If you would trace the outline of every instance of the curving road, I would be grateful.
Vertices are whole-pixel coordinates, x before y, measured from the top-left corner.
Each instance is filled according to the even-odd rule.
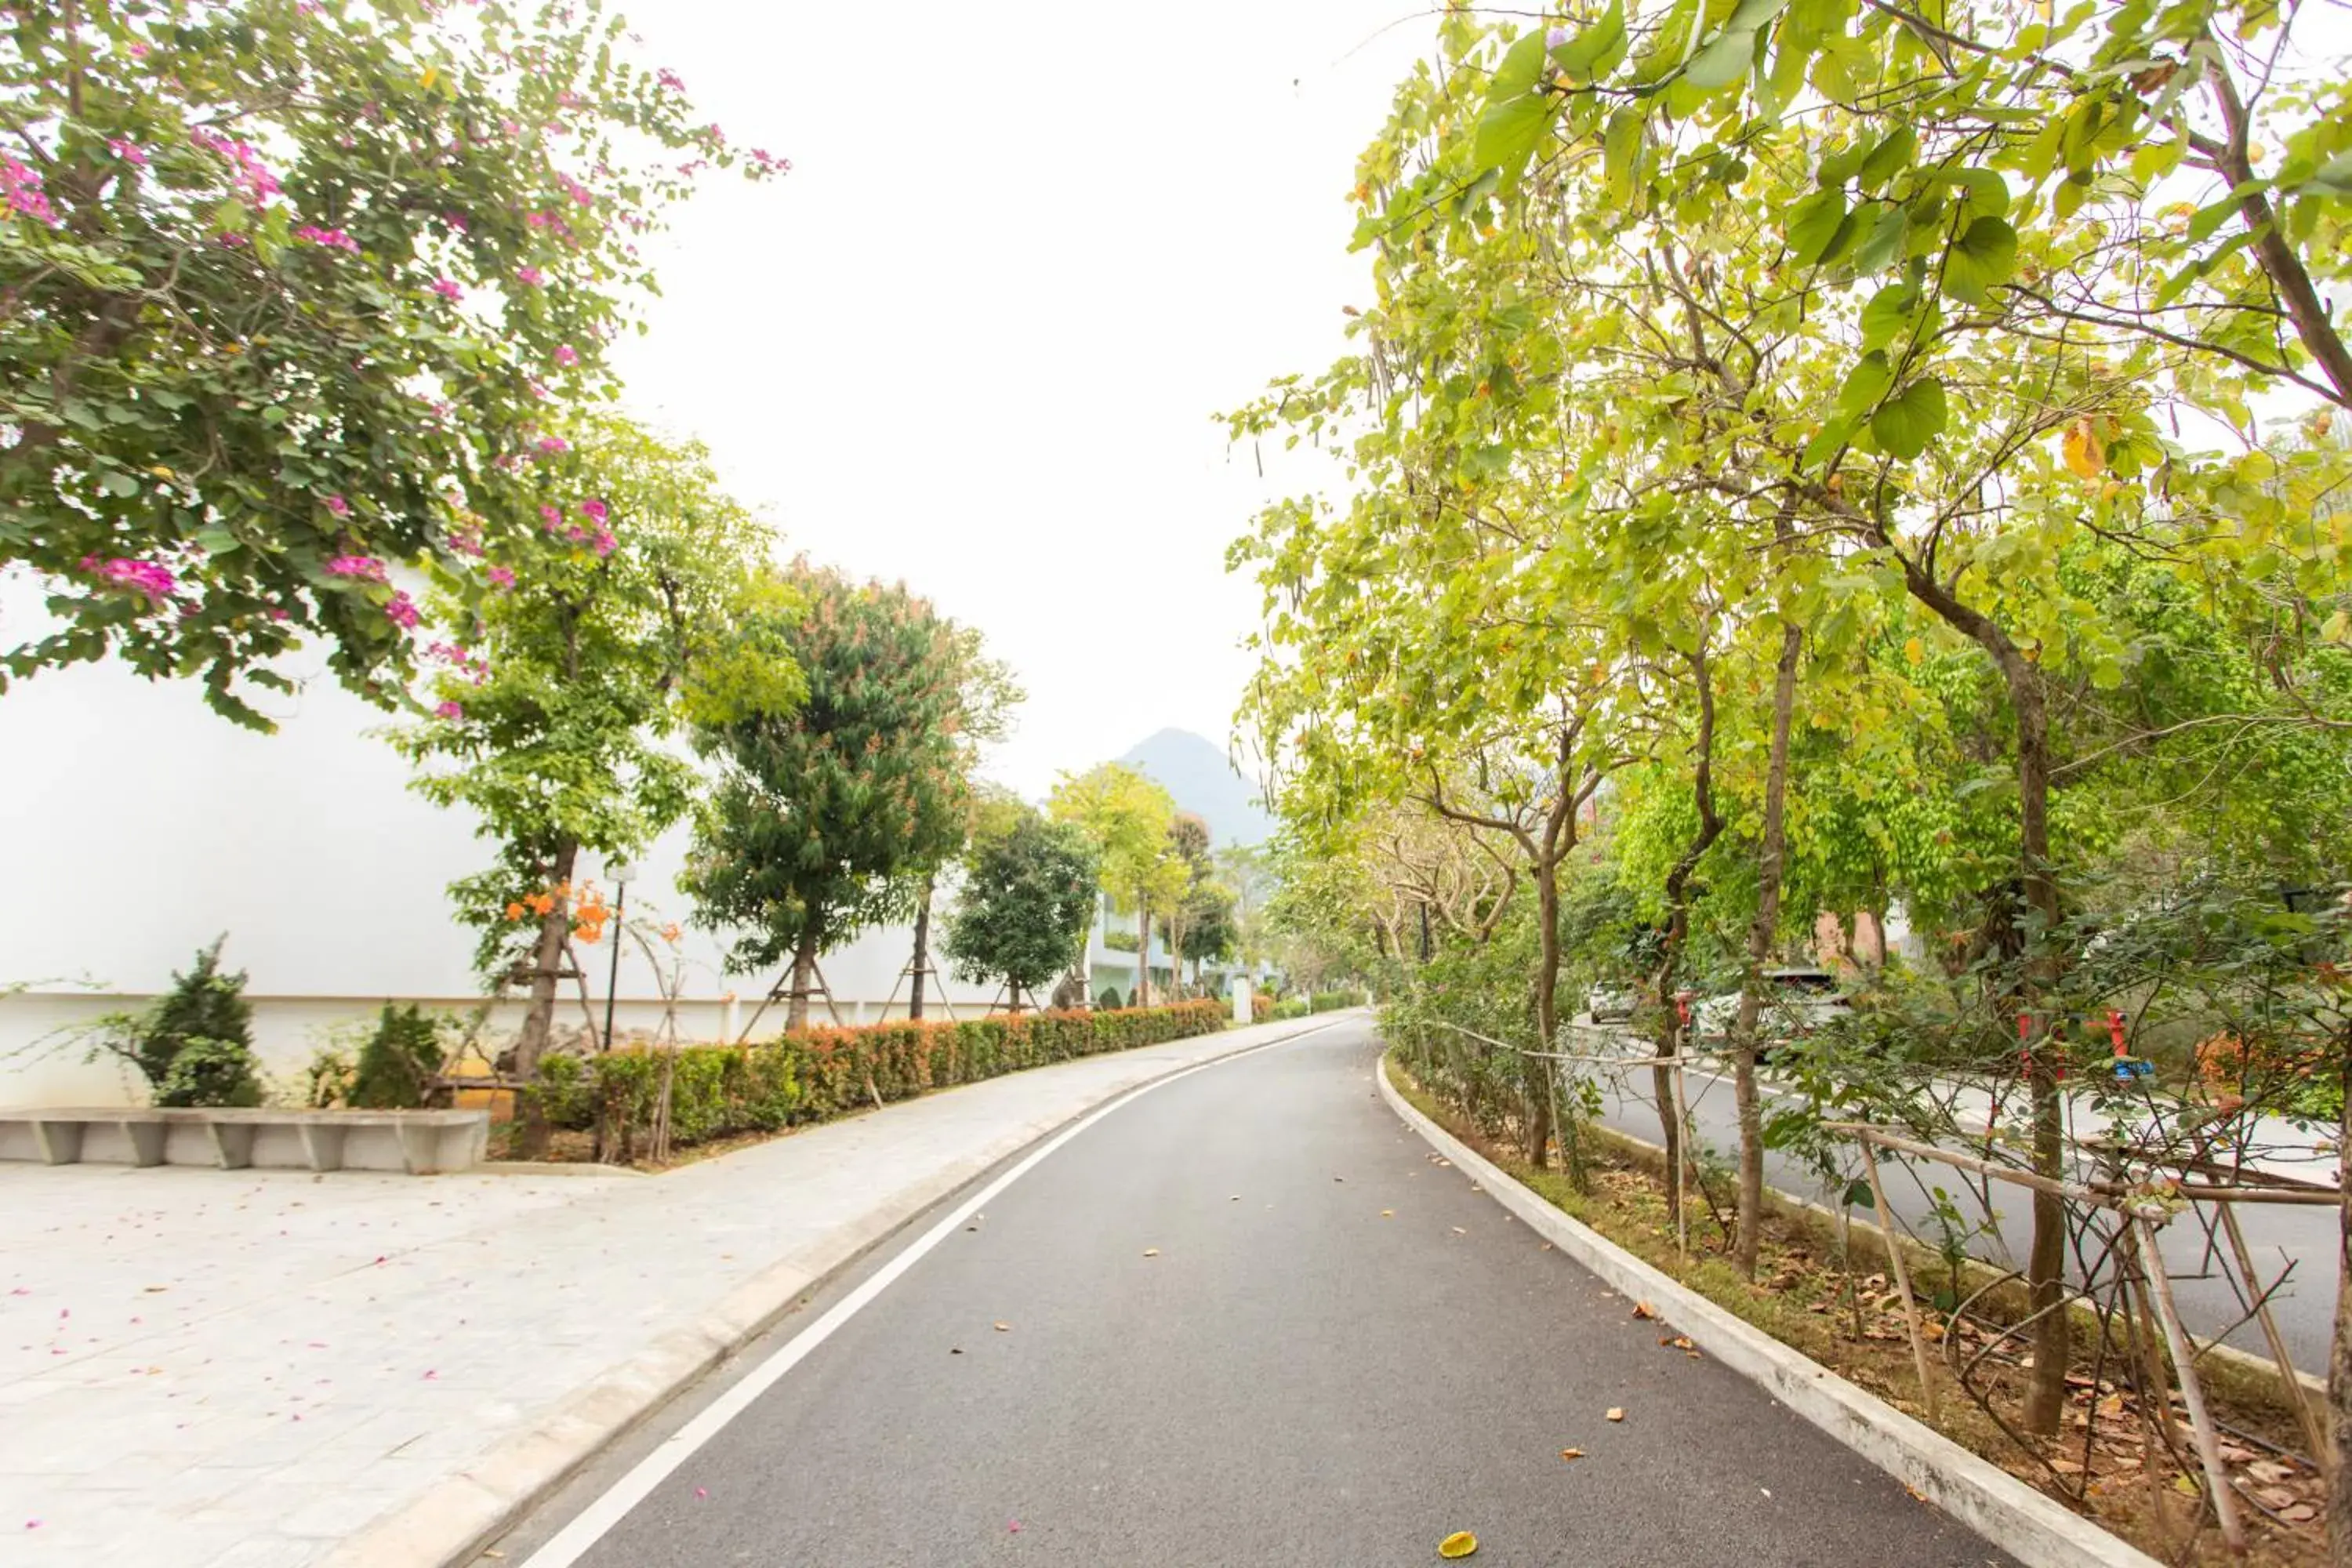
[[[911,1265],[887,1256],[817,1299],[719,1384],[688,1400],[497,1547],[503,1568],[667,1568],[767,1564],[1369,1565],[1434,1563],[1440,1538],[1466,1528],[1481,1539],[1476,1563],[1502,1565],[1981,1565],[2010,1561],[1721,1367],[1659,1344],[1660,1331],[1433,1157],[1376,1099],[1370,1021],[1350,1016],[1333,1027],[1178,1079],[1123,1104],[1049,1153]],[[681,1461],[630,1507],[629,1468],[646,1453]],[[812,1322],[836,1328],[809,1350]]]

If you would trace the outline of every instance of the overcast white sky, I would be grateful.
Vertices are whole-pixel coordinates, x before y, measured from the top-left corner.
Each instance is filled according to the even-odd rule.
[[[1238,405],[1277,373],[1318,370],[1342,349],[1340,306],[1368,294],[1362,261],[1347,251],[1353,158],[1380,125],[1391,88],[1434,34],[1412,0],[1212,0],[1182,6],[916,4],[893,7],[663,0],[630,9],[648,62],[671,66],[732,141],[792,158],[794,174],[761,187],[719,180],[677,216],[646,337],[621,352],[635,411],[709,443],[731,489],[782,524],[789,546],[864,575],[907,579],[1013,663],[1031,696],[991,771],[1028,795],[1171,723],[1223,742],[1248,658],[1234,644],[1256,622],[1256,589],[1223,573],[1223,553],[1264,495],[1245,453],[1231,463],[1212,413]]]

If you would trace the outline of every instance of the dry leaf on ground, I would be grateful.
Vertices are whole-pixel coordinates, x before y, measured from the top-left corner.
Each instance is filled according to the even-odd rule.
[[[1625,1418],[1625,1412],[1622,1407],[1611,1407],[1606,1413],[1606,1419],[1612,1423],[1621,1422]]]
[[[1159,1247],[1150,1247],[1143,1250],[1142,1256],[1149,1258],[1155,1258],[1160,1255]]]
[[[1649,1320],[1656,1318],[1655,1311],[1652,1305],[1646,1301],[1637,1301],[1634,1305],[1632,1315],[1638,1320]]]
[[[1001,1332],[1005,1332],[1010,1331],[1011,1326],[1008,1322],[1000,1321],[993,1324],[995,1331]]]
[[[1580,1448],[1569,1447],[1560,1450],[1560,1458],[1565,1461],[1571,1461],[1584,1457],[1584,1451]]]
[[[1444,1538],[1438,1545],[1440,1558],[1450,1560],[1465,1558],[1476,1552],[1478,1543],[1475,1535],[1468,1531],[1458,1531]]]

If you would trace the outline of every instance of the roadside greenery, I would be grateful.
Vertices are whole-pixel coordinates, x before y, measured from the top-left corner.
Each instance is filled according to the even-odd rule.
[[[1999,1089],[1998,1155],[2047,1179],[2068,1170],[2068,1087],[2115,1073],[2105,1007],[2127,1015],[2124,1054],[2298,1063],[2339,1078],[2352,1052],[2336,1017],[2341,942],[2322,915],[2352,876],[2352,359],[2325,299],[2352,264],[2352,94],[2295,13],[2226,5],[1920,12],[1862,0],[1683,0],[1632,12],[1612,2],[1529,24],[1454,10],[1357,164],[1354,195],[1369,293],[1349,308],[1353,349],[1322,374],[1286,376],[1226,419],[1236,444],[1336,456],[1334,483],[1269,505],[1231,553],[1265,588],[1264,658],[1241,716],[1278,771],[1288,881],[1270,912],[1293,937],[1386,984],[1399,1025],[1445,1022],[1507,1042],[1436,1087],[1543,1165],[1555,1138],[1556,1074],[1527,1049],[1575,1053],[1562,987],[1588,975],[1638,991],[1633,1029],[1661,1057],[1695,1049],[1684,993],[1737,991],[1724,1060],[1740,1109],[1736,1211],[1721,1245],[1752,1273],[1763,1210],[1758,1053],[1773,1029],[1767,970],[1813,947],[1821,928],[1879,1048],[1815,1058],[1817,1105],[1877,1115],[1957,1068]],[[2017,1415],[2029,1432],[2055,1431],[2069,1358],[2068,1210],[2042,1191],[2025,1253],[2034,1366]],[[2268,1068],[2228,1089],[2183,1072],[2175,1087],[2238,1122],[2333,1100]],[[2278,1047],[2233,1000],[2254,971],[2310,1025]],[[1650,1075],[1670,1165],[1685,1156],[1665,1063]],[[2165,1116],[2138,1156],[2185,1155],[2189,1118]],[[1908,959],[1860,939],[1899,920],[1916,936]],[[2163,976],[2115,979],[2124,953],[2162,950]],[[2269,946],[2223,957],[2222,929]]]

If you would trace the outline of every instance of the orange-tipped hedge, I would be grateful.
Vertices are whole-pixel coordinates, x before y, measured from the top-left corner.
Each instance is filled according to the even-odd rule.
[[[738,1132],[777,1130],[817,1121],[947,1087],[1065,1060],[1216,1032],[1229,1016],[1224,1003],[1203,1000],[1150,1008],[1037,1013],[960,1022],[892,1022],[855,1028],[826,1027],[745,1046],[693,1046],[677,1049],[671,1088],[671,1141],[680,1145]],[[543,1085],[537,1090],[557,1125],[602,1127],[604,1147],[628,1158],[652,1122],[668,1053],[629,1047],[589,1058],[551,1058],[542,1063]]]

